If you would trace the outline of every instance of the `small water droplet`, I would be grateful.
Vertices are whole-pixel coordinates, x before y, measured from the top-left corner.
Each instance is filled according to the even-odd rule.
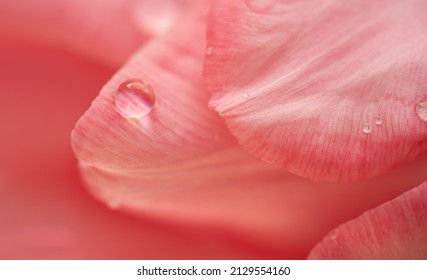
[[[427,101],[422,101],[418,103],[416,107],[416,112],[419,117],[422,121],[427,122]]]
[[[207,47],[206,51],[206,55],[211,55],[213,51],[213,48],[211,47]]]
[[[249,97],[249,93],[246,92],[241,95],[245,98],[248,98]]]
[[[145,116],[150,113],[154,106],[155,100],[155,94],[153,89],[150,84],[143,80],[135,79],[129,79],[122,83],[117,90],[115,97],[115,106],[117,110],[123,117],[128,118],[139,118]]]
[[[364,123],[366,124],[363,124],[362,128],[362,132],[366,133],[367,134],[371,133],[372,129],[371,125],[367,124],[369,123]]]
[[[377,116],[375,119],[375,124],[380,125],[384,124],[383,123],[383,121],[381,117]]]
[[[118,199],[111,199],[111,200],[107,202],[108,207],[112,210],[116,210],[120,208],[122,205],[122,201]]]

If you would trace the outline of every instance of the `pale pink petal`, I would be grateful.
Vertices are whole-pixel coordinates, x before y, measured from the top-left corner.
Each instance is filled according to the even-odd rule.
[[[402,162],[413,159],[426,149],[427,121],[417,115],[416,108],[420,101],[427,101],[427,18],[425,14],[427,2],[423,0],[399,1],[337,0],[307,1],[295,1],[217,0],[210,17],[208,31],[208,43],[205,72],[205,82],[212,95],[211,105],[224,119],[233,134],[244,148],[257,157],[297,174],[316,180],[331,181],[352,181],[377,175],[392,169]]]
[[[92,194],[111,208],[132,213],[144,218],[149,217],[162,221],[235,233],[242,240],[248,240],[270,252],[270,258],[305,258],[312,247],[331,228],[395,196],[417,184],[425,178],[425,158],[396,172],[390,176],[351,185],[316,183],[289,174],[283,170],[253,158],[241,149],[229,134],[220,118],[207,108],[209,97],[201,85],[202,62],[205,50],[204,39],[203,16],[193,16],[166,37],[152,42],[139,51],[106,85],[76,126],[72,136],[74,150],[80,162],[82,177]],[[114,95],[121,83],[130,78],[144,79],[151,84],[156,94],[156,102],[153,110],[145,117],[126,119],[115,108]]]
[[[125,59],[142,44],[153,36],[158,36],[168,31],[175,23],[189,4],[191,0],[106,0],[43,0],[39,1],[23,0],[2,0],[0,4],[0,33],[7,33],[11,36],[26,38],[35,41],[52,44],[64,47],[90,57],[115,66],[122,64]]]
[[[365,213],[356,219],[348,222],[331,231],[310,253],[309,258],[314,259],[427,259],[427,181],[421,185],[378,207]]]

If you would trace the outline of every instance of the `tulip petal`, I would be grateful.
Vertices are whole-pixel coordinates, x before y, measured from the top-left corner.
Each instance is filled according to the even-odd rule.
[[[209,97],[201,84],[202,63],[205,50],[203,20],[199,15],[192,15],[167,37],[150,42],[127,63],[105,86],[90,108],[76,125],[72,135],[73,147],[80,164],[82,177],[91,193],[112,209],[128,212],[144,217],[152,217],[159,220],[238,233],[239,238],[261,244],[275,258],[305,258],[312,247],[331,228],[381,203],[418,184],[425,176],[425,160],[385,178],[351,185],[316,183],[289,174],[283,170],[249,156],[236,142],[216,113],[207,109]],[[127,119],[115,110],[114,100],[115,92],[122,82],[131,78],[143,79],[151,84],[156,94],[156,103],[150,114],[144,117]],[[385,189],[378,186],[390,185]],[[199,42],[194,45],[187,42]]]
[[[427,122],[417,115],[416,107],[420,101],[427,100],[427,38],[425,30],[427,2],[422,0],[401,1],[393,0],[370,1],[366,0],[336,1],[297,1],[217,0],[211,13],[208,29],[208,49],[204,71],[206,88],[212,93],[211,106],[223,117],[232,133],[246,150],[257,157],[297,174],[314,180],[329,181],[351,181],[375,176],[391,170],[401,163],[413,159],[427,149]]]
[[[74,149],[81,162],[106,169],[137,169],[151,167],[160,164],[174,163],[192,157],[202,156],[218,149],[235,145],[234,139],[230,136],[221,119],[213,111],[209,111],[207,106],[209,98],[201,83],[201,73],[204,49],[204,25],[205,17],[199,16],[201,9],[206,14],[206,7],[202,3],[189,13],[194,14],[168,36],[152,41],[141,49],[104,87],[99,96],[93,103],[90,109],[77,124],[72,136]],[[137,78],[147,81],[154,90],[155,102],[153,110],[146,116],[138,118],[127,118],[122,116],[116,108],[115,99],[118,88],[125,80]],[[193,41],[201,42],[196,44],[187,44]]]
[[[419,186],[380,206],[372,210],[368,211],[356,219],[348,222],[331,231],[310,253],[309,258],[314,259],[427,259],[427,181]]]
[[[118,66],[143,43],[152,37],[161,35],[170,29],[192,0],[160,0],[156,1],[144,0],[110,0],[106,1],[100,0],[93,1],[75,0],[44,0],[35,2],[30,0],[6,0],[0,2],[0,32],[22,37],[35,41],[58,45],[98,60],[112,66]]]
[[[227,227],[232,230],[243,227],[259,227],[262,231],[276,229],[278,216],[266,217],[282,208],[281,197],[285,190],[282,186],[283,179],[289,177],[288,173],[252,158],[238,145],[215,112],[208,110],[209,96],[202,86],[202,64],[205,50],[204,39],[204,27],[206,7],[195,7],[185,22],[166,37],[150,42],[127,63],[105,86],[90,108],[78,122],[72,134],[73,147],[80,164],[83,178],[91,193],[110,207],[142,215],[151,215],[172,221],[183,220],[211,226]],[[138,118],[125,118],[115,108],[114,100],[117,89],[122,82],[131,78],[144,79],[152,85],[156,95],[155,107],[148,116]],[[188,42],[200,42],[197,44],[188,44]]]
[[[217,230],[183,227],[148,219],[135,218],[109,209],[89,196],[79,177],[75,158],[70,146],[70,130],[94,97],[97,90],[113,73],[109,68],[65,51],[23,41],[12,41],[0,36],[0,117],[0,259],[199,259],[255,259],[272,257],[270,252]]]

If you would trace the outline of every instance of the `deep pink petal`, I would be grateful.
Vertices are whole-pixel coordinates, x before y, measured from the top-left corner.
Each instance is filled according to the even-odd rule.
[[[359,217],[340,226],[329,233],[310,253],[309,258],[314,259],[427,259],[427,181],[421,185],[378,207],[365,213]]]
[[[426,149],[427,123],[416,114],[416,107],[419,102],[427,99],[427,37],[426,33],[427,19],[424,12],[427,8],[427,2],[423,0],[400,1],[396,0],[364,1],[295,1],[217,0],[210,18],[205,73],[205,83],[213,95],[211,105],[225,120],[229,128],[246,150],[256,156],[292,172],[315,180],[332,181],[352,181],[381,174],[408,160],[412,160]],[[377,116],[381,119],[382,124],[375,124]]]

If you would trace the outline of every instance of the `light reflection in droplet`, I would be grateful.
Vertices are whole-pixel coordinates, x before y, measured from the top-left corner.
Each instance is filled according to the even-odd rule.
[[[372,132],[372,128],[370,124],[366,123],[365,122],[362,126],[362,132],[365,132],[363,133],[368,134]]]
[[[143,117],[150,113],[154,106],[155,102],[155,94],[153,89],[150,84],[143,80],[135,79],[130,79],[122,83],[117,90],[115,97],[115,105],[116,109],[123,117],[128,118],[138,118]]]

